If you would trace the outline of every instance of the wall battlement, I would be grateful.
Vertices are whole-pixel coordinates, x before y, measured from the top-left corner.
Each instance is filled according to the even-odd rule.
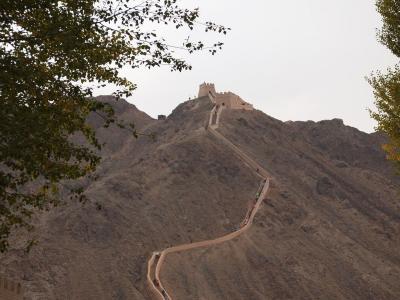
[[[200,85],[198,97],[200,98],[201,97],[208,96],[210,92],[213,96],[214,95],[216,94],[215,85],[211,83],[204,83]]]
[[[204,83],[200,85],[198,97],[209,96],[212,102],[218,105],[220,105],[230,109],[237,109],[254,110],[253,106],[249,103],[245,101],[239,96],[229,91],[227,92],[217,93],[215,87],[214,83]]]

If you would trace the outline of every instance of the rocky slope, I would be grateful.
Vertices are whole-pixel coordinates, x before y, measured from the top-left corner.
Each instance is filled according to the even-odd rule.
[[[169,290],[175,291],[176,299],[257,299],[398,299],[400,295],[399,281],[400,277],[400,204],[398,192],[399,181],[393,175],[393,170],[385,161],[379,146],[383,139],[375,134],[369,135],[344,125],[340,120],[317,122],[297,122],[283,123],[268,117],[260,112],[225,111],[221,121],[221,132],[254,157],[274,176],[276,184],[248,237],[210,249],[195,251],[172,257],[163,274]]]
[[[258,111],[235,111],[223,110],[218,130],[268,170],[274,178],[273,188],[253,227],[246,235],[231,242],[207,249],[175,254],[169,257],[162,272],[163,281],[174,300],[185,299],[400,299],[400,203],[398,193],[400,183],[379,147],[384,138],[376,134],[366,134],[345,125],[339,120],[312,122],[281,122]],[[156,133],[156,140],[145,137],[136,140],[127,132],[114,128],[106,130],[99,127],[99,120],[93,117],[89,122],[98,129],[100,139],[107,142],[97,182],[88,182],[86,192],[93,201],[85,205],[71,204],[41,216],[40,226],[35,230],[40,242],[29,255],[17,248],[0,257],[0,274],[22,281],[27,299],[152,299],[146,284],[146,263],[152,252],[167,246],[212,238],[234,230],[242,220],[259,184],[258,178],[221,142],[204,130],[212,105],[207,97],[182,103],[165,121],[154,120],[122,100],[117,104],[116,113],[127,121],[133,120],[143,133]],[[101,204],[102,209],[97,211],[95,203]],[[103,101],[113,101],[103,96]]]

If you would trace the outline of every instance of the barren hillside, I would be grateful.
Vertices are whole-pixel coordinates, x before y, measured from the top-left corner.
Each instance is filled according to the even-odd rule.
[[[212,248],[174,255],[166,265],[164,276],[168,289],[175,292],[176,299],[396,299],[400,296],[399,282],[400,278],[400,203],[398,193],[398,180],[393,175],[393,171],[385,160],[378,144],[384,140],[376,134],[368,135],[345,125],[339,120],[315,122],[297,122],[283,123],[258,112],[245,112],[224,110],[221,121],[221,132],[232,141],[254,157],[274,176],[276,185],[265,203],[264,209],[258,214],[255,226],[246,237]]]
[[[312,122],[281,122],[258,111],[226,110],[222,112],[219,131],[265,168],[273,177],[273,187],[251,230],[233,241],[210,248],[170,255],[162,271],[164,283],[174,300],[203,299],[400,299],[400,218],[399,183],[379,146],[384,139],[376,134],[367,134],[346,126],[339,120]],[[29,255],[17,248],[0,257],[0,275],[21,281],[27,299],[152,299],[146,281],[147,261],[153,252],[169,246],[218,237],[237,228],[259,186],[259,180],[226,146],[204,129],[213,106],[207,96],[180,104],[165,121],[154,120],[126,102],[119,101],[116,111],[125,121],[134,120],[141,132],[156,133],[156,140],[144,137],[136,140],[127,133],[116,129],[105,130],[98,127],[98,120],[92,118],[91,123],[98,129],[101,140],[107,141],[97,182],[87,182],[86,192],[93,202],[85,205],[71,204],[39,217],[40,223],[35,233],[39,238],[39,243]],[[101,205],[102,210],[96,210],[96,202]]]

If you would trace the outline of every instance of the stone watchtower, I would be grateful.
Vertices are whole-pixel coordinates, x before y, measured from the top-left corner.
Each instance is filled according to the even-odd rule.
[[[204,83],[200,85],[199,91],[198,98],[206,96],[210,95],[208,94],[210,93],[215,97],[217,93],[216,92],[215,85],[211,83]]]
[[[239,96],[231,92],[217,93],[214,84],[210,83],[204,83],[200,85],[199,89],[198,98],[208,96],[212,102],[218,105],[224,106],[226,108],[231,109],[235,109],[254,110],[253,105],[245,101]]]

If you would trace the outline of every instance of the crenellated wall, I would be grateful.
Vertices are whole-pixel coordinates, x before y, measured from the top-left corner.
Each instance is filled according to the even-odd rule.
[[[0,299],[3,300],[22,300],[23,298],[23,293],[21,284],[16,282],[12,281],[0,276]]]
[[[239,96],[231,92],[227,92],[219,93],[216,92],[215,85],[211,83],[204,83],[200,85],[199,92],[199,97],[209,96],[212,102],[225,107],[229,109],[237,109],[254,110],[253,106],[245,101]]]
[[[214,97],[217,93],[216,92],[215,85],[211,83],[204,83],[200,85],[198,97],[200,98],[201,97],[208,96],[210,92]]]

